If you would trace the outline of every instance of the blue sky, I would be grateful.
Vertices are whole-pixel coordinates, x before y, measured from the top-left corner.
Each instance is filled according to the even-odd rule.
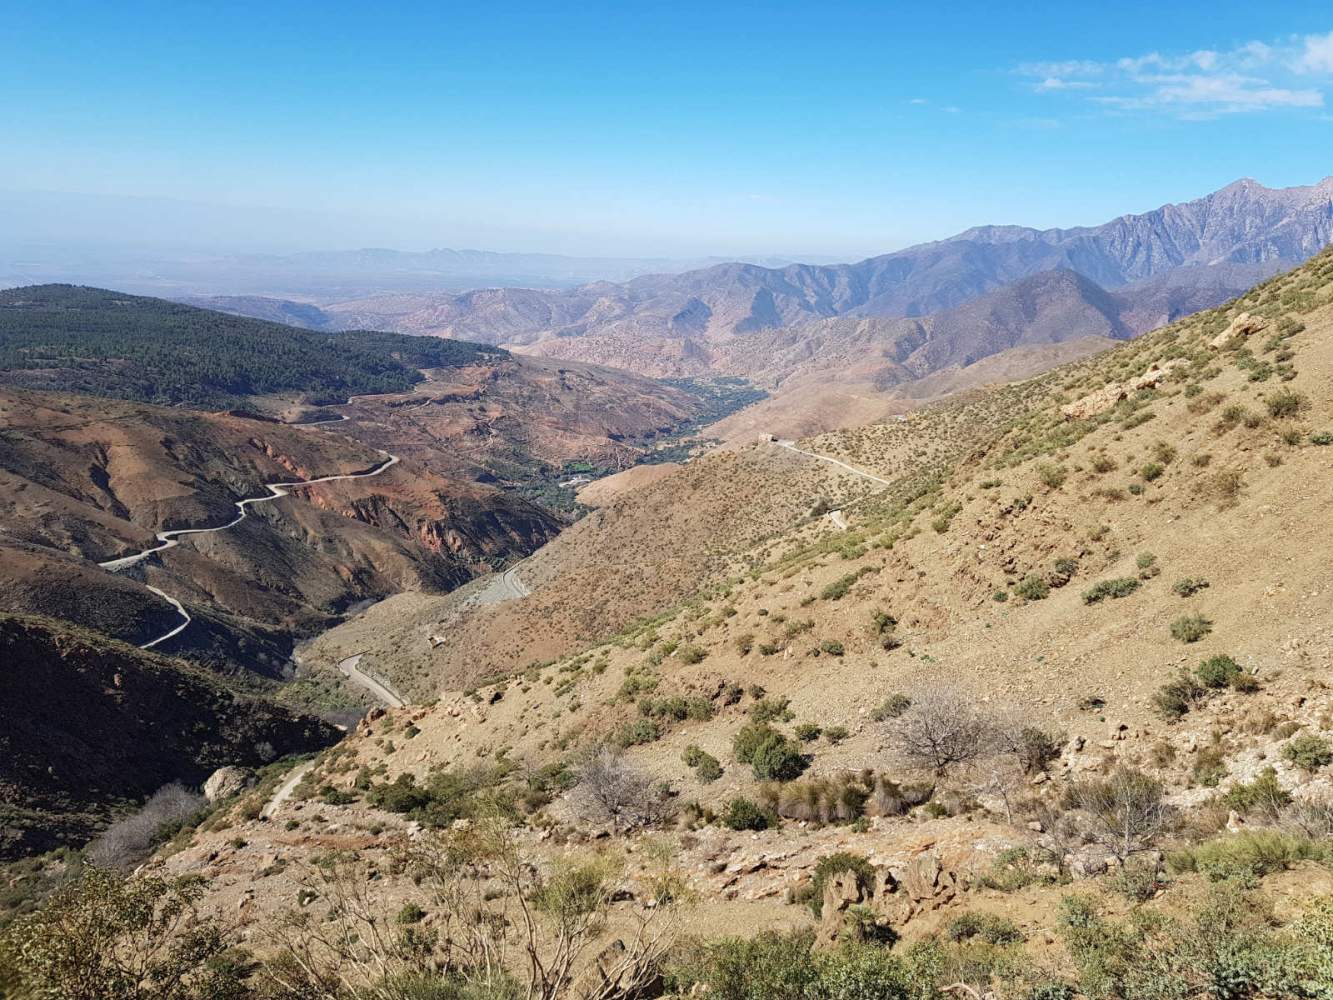
[[[632,3],[266,3],[48,3],[10,6],[0,40],[0,189],[145,199],[142,236],[271,247],[448,246],[624,255],[777,253],[862,257],[983,223],[1081,225],[1203,194],[1243,175],[1276,187],[1311,182],[1333,172],[1333,11],[1326,3]],[[173,232],[172,201],[221,206],[234,226]],[[83,200],[88,237],[105,238],[124,219]]]

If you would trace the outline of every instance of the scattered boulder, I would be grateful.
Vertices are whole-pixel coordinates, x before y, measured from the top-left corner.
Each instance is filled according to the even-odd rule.
[[[209,803],[217,803],[238,794],[255,784],[255,777],[252,771],[247,768],[236,766],[225,766],[213,772],[203,785],[203,794]]]
[[[1217,335],[1209,344],[1214,348],[1222,348],[1236,338],[1245,337],[1263,330],[1267,324],[1264,318],[1252,314],[1248,312],[1243,312],[1234,319],[1223,332]]]

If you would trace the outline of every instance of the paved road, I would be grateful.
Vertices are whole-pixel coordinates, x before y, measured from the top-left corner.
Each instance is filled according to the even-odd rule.
[[[394,708],[403,708],[406,703],[389,685],[361,670],[358,665],[364,654],[359,653],[344,659],[338,663],[338,668],[350,681],[361,687],[386,706]]]
[[[775,442],[780,446],[803,455],[831,464],[860,477],[888,486],[893,485],[891,481],[856,468],[838,459],[826,456],[797,447],[793,441],[785,440]]]
[[[100,563],[100,567],[111,572],[117,572],[140,562],[152,554],[178,546],[180,538],[191,535],[215,533],[230,529],[246,518],[250,506],[275,500],[290,495],[290,491],[322,483],[378,476],[399,462],[399,457],[385,452],[387,458],[382,464],[367,472],[327,476],[305,481],[286,482],[266,485],[270,495],[240,500],[235,503],[238,513],[235,518],[223,525],[199,529],[178,529],[156,533],[160,544],[134,554]],[[171,603],[184,620],[170,631],[142,645],[141,648],[150,648],[178,634],[190,624],[191,618],[179,601],[153,587],[148,588]]]

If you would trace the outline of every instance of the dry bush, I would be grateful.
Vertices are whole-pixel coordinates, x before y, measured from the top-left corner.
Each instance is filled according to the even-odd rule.
[[[88,849],[89,862],[98,867],[126,872],[145,859],[156,845],[170,838],[184,822],[205,806],[207,799],[174,781],[161,788],[150,797],[139,812],[113,823]]]
[[[1174,817],[1174,811],[1163,800],[1164,789],[1160,782],[1138,771],[1122,766],[1105,778],[1093,778],[1071,785],[1066,797],[1067,804],[1083,813],[1088,822],[1086,831],[1090,838],[1106,848],[1122,861],[1134,854],[1148,849],[1156,838],[1166,829]]]
[[[910,708],[888,724],[887,729],[891,744],[899,757],[909,765],[930,769],[941,776],[953,767],[972,763],[991,751],[995,745],[995,723],[978,709],[973,700],[952,688],[937,683],[912,694]]]
[[[585,822],[608,824],[621,831],[648,825],[661,819],[663,814],[663,804],[653,790],[651,779],[632,766],[622,753],[611,747],[603,747],[592,755],[582,769],[578,783],[570,793],[570,803],[576,815]]]
[[[1219,509],[1227,509],[1237,505],[1243,485],[1244,473],[1239,468],[1221,470],[1209,477],[1204,484],[1204,493],[1217,504]]]
[[[329,902],[326,914],[307,907],[291,911],[272,930],[278,955],[260,971],[273,1000],[399,1000],[419,996],[527,997],[531,1000],[551,1000],[571,996],[603,1000],[641,995],[658,976],[661,962],[675,938],[678,911],[687,898],[682,877],[672,868],[670,853],[654,843],[644,849],[650,865],[637,888],[638,904],[617,911],[617,939],[588,967],[586,955],[605,930],[611,902],[623,885],[623,861],[610,855],[568,858],[548,867],[534,865],[504,822],[491,818],[429,836],[395,858],[421,892],[416,907],[433,918],[430,929],[398,923],[386,900],[380,899],[367,861],[348,860],[309,869],[303,879],[305,895]]]

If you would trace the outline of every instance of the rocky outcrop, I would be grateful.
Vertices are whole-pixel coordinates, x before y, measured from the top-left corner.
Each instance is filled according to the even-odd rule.
[[[887,868],[877,868],[870,886],[863,886],[855,873],[850,871],[835,874],[824,883],[816,945],[825,949],[849,940],[857,940],[905,924],[919,914],[933,911],[953,900],[963,887],[962,879],[956,872],[943,866],[936,853],[926,853],[918,856],[896,875]]]
[[[1233,319],[1226,329],[1216,336],[1209,344],[1214,348],[1221,348],[1229,345],[1238,338],[1243,338],[1263,330],[1267,324],[1265,319],[1247,312],[1243,312]]]
[[[1088,419],[1112,408],[1120,401],[1127,398],[1133,393],[1146,388],[1155,388],[1175,369],[1189,362],[1186,358],[1175,358],[1161,365],[1153,365],[1141,375],[1126,382],[1108,385],[1061,408],[1062,415],[1069,420]]]
[[[217,803],[229,798],[252,786],[255,782],[254,772],[249,769],[232,765],[228,765],[218,769],[203,784],[203,794],[210,803]]]

